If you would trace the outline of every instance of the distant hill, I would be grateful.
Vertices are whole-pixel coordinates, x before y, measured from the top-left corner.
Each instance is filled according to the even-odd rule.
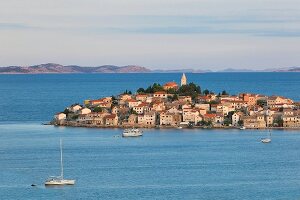
[[[135,73],[150,72],[150,70],[144,67],[132,65],[124,66],[118,67],[120,66],[106,65],[95,67],[85,67],[74,65],[64,66],[59,64],[51,63],[46,63],[48,64],[43,64],[31,66],[16,66],[0,67],[0,73],[11,74],[33,74],[54,73]]]
[[[86,67],[74,65],[63,66],[63,65],[52,63],[43,64],[30,66],[16,66],[0,67],[0,74],[35,74],[58,73],[196,73],[219,72],[300,72],[300,67],[278,68],[272,68],[260,70],[244,69],[239,69],[229,68],[217,71],[214,71],[202,69],[167,69],[151,70],[145,67],[134,65],[123,66],[105,65],[94,67]]]
[[[229,68],[218,71],[219,72],[300,72],[300,67],[290,67],[286,68],[269,68],[261,70],[249,69],[239,69]]]
[[[290,67],[292,68],[282,69],[275,69],[274,72],[300,72],[300,67]]]

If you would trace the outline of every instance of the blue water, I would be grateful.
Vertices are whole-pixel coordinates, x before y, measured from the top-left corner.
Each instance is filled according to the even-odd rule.
[[[118,93],[126,89],[135,90],[140,86],[145,87],[153,82],[179,81],[180,74],[73,74],[69,75],[0,75],[0,199],[250,199],[300,199],[300,131],[273,131],[273,140],[271,144],[263,145],[258,140],[266,135],[266,131],[258,130],[159,130],[155,129],[145,130],[143,138],[127,139],[114,137],[122,132],[118,129],[97,129],[42,126],[40,122],[49,120],[54,113],[75,102],[81,102],[86,98],[94,98]],[[201,85],[203,89],[208,88],[217,92],[225,89],[231,93],[243,91],[283,95],[300,101],[300,73],[209,73],[207,74],[188,74],[188,79]],[[59,138],[64,138],[65,177],[78,180],[74,187],[53,188],[45,188],[42,183],[47,176],[59,174]],[[29,187],[33,183],[38,184],[35,188]]]

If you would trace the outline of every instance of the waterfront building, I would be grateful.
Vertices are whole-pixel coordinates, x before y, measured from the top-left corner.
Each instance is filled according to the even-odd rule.
[[[115,114],[110,114],[108,115],[107,115],[104,117],[105,125],[107,125],[110,126],[108,125],[114,126],[118,125],[118,116]]]

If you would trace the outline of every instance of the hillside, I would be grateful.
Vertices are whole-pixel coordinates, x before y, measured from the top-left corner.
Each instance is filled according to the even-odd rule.
[[[131,65],[118,67],[120,66],[106,65],[95,67],[85,67],[74,65],[64,66],[59,64],[51,63],[46,63],[48,64],[44,64],[29,66],[16,66],[0,67],[0,73],[5,74],[33,74],[54,73],[135,73],[150,72],[150,70],[144,67]]]

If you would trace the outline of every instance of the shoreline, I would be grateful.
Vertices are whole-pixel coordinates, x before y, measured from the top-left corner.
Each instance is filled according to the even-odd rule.
[[[138,126],[134,126],[134,128],[148,129],[174,129],[178,130],[185,129],[183,130],[192,129],[203,129],[208,130],[206,129],[217,130],[232,130],[232,129],[236,130],[245,131],[245,130],[240,130],[240,127],[205,127],[201,126],[187,127],[180,127],[182,128],[171,126],[140,126],[136,125]],[[98,125],[94,125],[78,124],[74,125],[66,124],[61,125],[55,124],[51,123],[42,123],[42,125],[46,126],[63,127],[86,128],[105,129],[124,129],[133,128],[132,126],[126,126],[120,125],[116,126]],[[246,130],[298,130],[300,131],[300,127],[293,128],[289,127],[288,128],[282,127],[268,127],[264,128],[246,128]]]

